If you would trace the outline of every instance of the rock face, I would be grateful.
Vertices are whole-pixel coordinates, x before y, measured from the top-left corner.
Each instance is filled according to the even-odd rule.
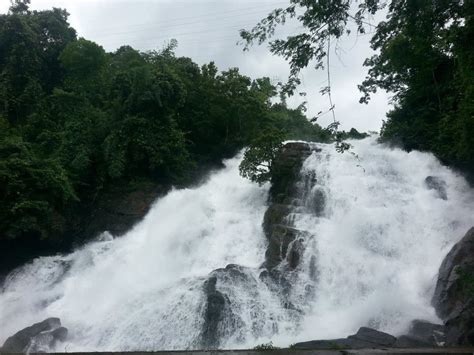
[[[432,302],[439,317],[445,322],[446,328],[446,341],[447,345],[474,345],[474,228],[471,228],[467,233],[451,250],[443,261],[439,270],[438,278]]]
[[[202,346],[207,349],[210,348],[216,348],[219,344],[218,330],[219,324],[224,320],[224,310],[229,300],[220,292],[216,290],[216,284],[217,280],[216,276],[211,276],[204,284],[204,291],[206,295],[206,307],[204,317],[204,323],[202,337]]]
[[[7,339],[0,350],[2,352],[17,353],[46,352],[53,348],[58,342],[62,342],[66,340],[68,332],[67,328],[62,327],[59,318],[48,318],[48,319],[21,330]]]
[[[270,204],[264,216],[263,227],[268,243],[264,267],[269,271],[275,271],[283,262],[288,270],[293,270],[299,265],[300,257],[304,247],[302,242],[306,232],[295,229],[292,222],[292,213],[306,206],[306,194],[311,184],[315,182],[315,176],[301,176],[301,168],[304,161],[315,149],[306,143],[294,142],[285,145],[274,163],[274,170],[272,176],[272,185],[270,189]],[[307,204],[317,213],[321,213],[324,207],[324,196],[320,195]]]
[[[244,267],[234,264],[230,264],[223,268],[217,269],[211,272],[208,278],[204,283],[203,287],[206,299],[204,313],[204,320],[201,335],[201,340],[199,346],[204,349],[217,349],[220,345],[220,339],[226,339],[232,337],[238,336],[239,331],[242,327],[242,320],[232,310],[231,300],[229,296],[227,285],[232,285],[239,289],[246,289],[255,290],[257,286],[256,281],[251,278],[245,271]],[[222,290],[217,290],[218,285]]]
[[[358,349],[403,348],[431,348],[444,345],[445,338],[444,335],[445,326],[421,320],[413,320],[408,335],[403,335],[397,338],[389,334],[373,329],[365,327],[361,327],[356,334],[344,338],[325,340],[316,340],[298,343],[293,346],[296,349]]]
[[[301,214],[309,214],[322,215],[325,205],[325,195],[316,188],[317,179],[313,171],[306,172],[302,167],[305,160],[313,153],[317,153],[321,150],[305,142],[293,142],[285,144],[274,162],[269,197],[269,205],[264,217],[262,226],[267,242],[268,242],[260,279],[279,297],[283,307],[293,313],[295,320],[301,317],[302,309],[306,306],[305,301],[311,299],[314,295],[318,276],[317,263],[317,255],[305,255],[308,243],[315,243],[315,236],[308,232],[295,227],[295,220]],[[292,286],[300,284],[300,275],[305,278],[305,288],[303,295]],[[309,280],[305,277],[309,276]]]
[[[409,332],[407,335],[403,335],[399,337],[393,347],[403,348],[426,347],[432,347],[443,346],[446,341],[445,332],[446,330],[444,325],[438,324],[434,324],[430,322],[422,320],[413,320],[410,326]]]
[[[353,349],[376,348],[392,347],[398,339],[389,334],[365,327],[361,327],[357,333],[346,338],[326,340],[317,340],[298,343],[294,344],[292,348],[299,349]]]
[[[292,215],[300,209],[308,208],[319,213],[324,209],[324,195],[316,194],[316,199],[308,199],[305,194],[315,181],[315,176],[301,176],[302,163],[315,150],[308,143],[286,143],[275,161],[269,196],[269,206],[264,216],[262,226],[268,243],[265,255],[265,261],[258,279],[253,279],[255,274],[242,266],[231,264],[210,273],[203,286],[205,301],[203,316],[203,327],[201,333],[200,347],[206,349],[214,349],[219,348],[221,339],[245,340],[245,334],[241,334],[243,321],[239,316],[232,311],[233,307],[239,308],[240,297],[247,299],[259,299],[256,293],[263,282],[277,295],[281,298],[282,306],[292,313],[299,314],[297,306],[290,301],[288,297],[292,283],[290,277],[297,269],[300,264],[307,232],[296,229],[292,221]],[[252,331],[256,334],[262,333],[265,326],[265,313],[259,314],[264,307],[256,301],[252,306],[252,311],[255,315],[252,326]],[[311,274],[316,278],[315,263],[315,258],[310,258],[313,265]]]

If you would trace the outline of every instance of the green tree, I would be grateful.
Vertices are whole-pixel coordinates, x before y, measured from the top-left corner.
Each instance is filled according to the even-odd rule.
[[[243,159],[239,167],[240,173],[243,177],[247,178],[252,181],[262,184],[270,180],[272,176],[274,163],[275,159],[281,148],[284,137],[283,132],[276,130],[268,130],[263,132],[253,140],[247,149],[245,150]]]
[[[0,214],[0,241],[4,238],[16,238],[26,233],[31,233],[41,238],[47,238],[54,231],[58,232],[64,227],[60,211],[66,204],[77,199],[66,172],[57,159],[51,158],[43,159],[35,154],[34,146],[24,141],[18,134],[15,129],[10,127],[5,119],[0,119],[0,176],[0,199],[2,203],[2,208]]]
[[[162,50],[141,52],[126,45],[109,54],[100,45],[85,39],[76,39],[76,33],[67,22],[67,13],[63,10],[29,11],[27,1],[16,1],[9,14],[0,15],[0,201],[3,208],[0,214],[0,250],[9,250],[8,259],[18,262],[45,251],[54,252],[58,247],[67,248],[82,240],[90,223],[87,217],[109,198],[111,191],[120,196],[138,186],[165,186],[190,184],[205,169],[212,167],[250,145],[246,162],[253,158],[272,160],[272,154],[285,137],[318,137],[322,130],[310,124],[301,110],[292,110],[283,105],[271,104],[277,91],[268,78],[252,79],[241,74],[236,68],[221,72],[212,62],[201,67],[189,58],[177,57],[174,52],[177,44],[174,40]],[[263,181],[257,166],[250,163],[248,173],[256,181]]]
[[[384,8],[388,9],[387,20],[379,23],[371,40],[372,47],[377,53],[366,60],[364,65],[369,67],[368,76],[359,87],[363,95],[360,102],[367,103],[370,99],[370,95],[380,89],[393,93],[394,109],[387,114],[387,119],[382,128],[382,140],[400,143],[405,149],[431,150],[445,163],[461,168],[474,176],[474,102],[473,87],[474,49],[472,45],[474,8],[473,1],[394,0],[390,1],[374,0],[353,1],[349,0],[325,1],[290,0],[288,7],[276,9],[249,31],[242,29],[241,34],[247,50],[254,43],[261,44],[269,40],[270,51],[288,60],[290,64],[290,77],[284,87],[285,93],[292,94],[299,83],[299,71],[311,63],[318,69],[328,66],[331,48],[337,39],[351,32],[349,22],[354,22],[358,33],[365,33],[367,27],[375,27],[367,22],[367,17]],[[302,31],[285,39],[272,39],[277,27],[284,24],[289,18],[295,18],[302,24]],[[330,94],[330,85],[321,91]]]
[[[66,11],[58,9],[43,11],[28,11],[29,1],[15,1],[10,9],[10,14],[0,16],[0,110],[11,123],[16,124],[23,122],[27,119],[28,115],[32,113],[44,95],[50,93],[54,87],[61,82],[63,73],[59,64],[58,56],[67,44],[75,39],[76,33],[67,22],[68,15]]]

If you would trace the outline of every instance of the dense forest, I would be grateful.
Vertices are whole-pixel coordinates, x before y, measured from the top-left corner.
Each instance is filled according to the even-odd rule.
[[[433,152],[443,163],[461,170],[473,182],[474,172],[474,1],[450,0],[364,0],[358,1],[346,0],[324,1],[290,0],[288,7],[276,9],[250,30],[242,30],[241,34],[247,49],[254,44],[262,44],[268,41],[271,52],[288,60],[291,68],[289,79],[284,89],[291,95],[300,81],[299,74],[301,69],[310,66],[320,69],[329,70],[330,54],[341,37],[355,32],[359,35],[372,34],[371,47],[377,52],[363,63],[369,70],[366,78],[359,87],[362,93],[361,103],[368,103],[371,94],[382,88],[392,95],[393,109],[389,111],[381,131],[381,141],[400,146],[407,150],[419,150]],[[286,23],[291,18],[300,22],[301,31],[285,38],[273,38],[277,27]],[[373,16],[385,13],[385,19],[377,24],[373,23]],[[332,89],[329,85],[321,90],[325,94],[330,95]]]
[[[201,67],[188,58],[174,56],[175,40],[159,51],[141,52],[125,45],[108,54],[100,45],[77,36],[76,31],[69,25],[67,11],[55,8],[47,11],[29,11],[29,1],[16,1],[7,13],[0,16],[0,201],[0,248],[14,254],[14,246],[19,246],[19,254],[31,248],[33,256],[42,246],[71,245],[74,241],[74,224],[83,209],[91,207],[104,190],[149,182],[166,186],[191,184],[206,169],[217,165],[269,131],[276,132],[283,139],[328,140],[329,133],[306,119],[302,109],[290,109],[283,103],[271,103],[277,91],[268,78],[250,79],[235,69],[220,72],[212,62]]]

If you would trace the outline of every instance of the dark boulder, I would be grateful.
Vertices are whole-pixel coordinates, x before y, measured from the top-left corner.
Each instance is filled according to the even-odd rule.
[[[271,204],[268,208],[264,215],[263,225],[264,231],[267,235],[271,235],[272,232],[275,225],[279,225],[286,224],[286,219],[291,211],[291,206],[283,204]]]
[[[344,338],[327,340],[319,340],[297,343],[291,346],[296,349],[353,349],[376,348],[381,348],[392,347],[397,340],[397,338],[389,334],[366,327],[361,327],[356,334]]]
[[[422,339],[428,342],[434,346],[439,346],[444,345],[445,341],[445,326],[441,324],[436,324],[423,320],[413,320],[408,334],[419,339]]]
[[[450,251],[443,261],[439,270],[438,278],[432,302],[439,317],[445,322],[446,328],[446,345],[474,345],[474,228],[471,228],[466,234]]]
[[[398,337],[393,347],[398,348],[428,348],[433,347],[431,343],[417,337],[412,336],[408,335],[403,335]]]
[[[298,181],[300,170],[305,159],[311,155],[312,150],[309,144],[301,142],[291,142],[285,144],[274,162],[271,180],[272,185],[270,189],[270,195],[273,203],[282,202],[289,197],[296,195],[297,191],[296,181]]]
[[[341,339],[323,340],[315,340],[303,342],[296,343],[291,346],[292,349],[303,350],[307,350],[330,349],[352,349],[349,340],[346,338],[339,338]]]
[[[304,249],[303,238],[298,238],[291,243],[289,244],[286,259],[290,270],[295,270],[298,266],[300,263],[301,259],[301,255]]]
[[[438,177],[434,176],[429,176],[425,178],[425,183],[428,188],[436,191],[440,199],[447,200],[447,195],[446,186],[447,186],[446,182],[442,179]]]
[[[306,202],[305,207],[310,211],[316,215],[319,216],[323,215],[326,205],[326,197],[325,193],[321,190],[320,189],[316,189],[313,193],[313,194],[312,198],[306,200]]]
[[[246,268],[235,264],[229,264],[224,268],[220,268],[215,270],[210,273],[209,278],[205,281],[203,289],[205,294],[205,301],[204,320],[201,334],[200,347],[204,349],[215,349],[219,348],[221,339],[235,338],[238,331],[244,327],[241,318],[233,311],[231,302],[227,293],[230,288],[257,290],[256,280],[249,275]]]
[[[211,276],[204,284],[204,291],[206,295],[206,306],[204,316],[204,323],[202,333],[202,346],[207,349],[210,348],[217,348],[219,344],[218,329],[219,323],[224,319],[224,310],[227,301],[225,296],[220,292],[216,290],[216,285],[217,279],[215,276]]]
[[[442,346],[446,343],[445,330],[445,326],[441,324],[434,324],[430,322],[422,320],[413,320],[410,326],[408,334],[398,337],[397,341],[394,346],[395,347],[405,348],[414,347],[431,347]]]
[[[396,339],[395,337],[387,333],[382,332],[371,328],[365,327],[361,327],[356,334],[348,337],[351,341],[354,341],[354,345],[358,344],[363,345],[363,343],[369,345],[371,344],[376,347],[390,347],[395,343]]]
[[[45,320],[23,329],[7,339],[1,348],[1,352],[10,353],[44,352],[54,347],[58,342],[62,342],[66,340],[68,332],[68,330],[61,326],[60,318],[49,318]]]
[[[294,228],[283,225],[272,225],[272,233],[267,238],[269,242],[265,255],[265,266],[267,269],[271,269],[279,265],[283,260],[290,259],[289,263],[295,267],[295,261],[300,258],[299,254],[302,250],[302,246],[293,248],[291,253],[289,253],[289,246],[295,241],[297,237],[304,235],[304,233]]]

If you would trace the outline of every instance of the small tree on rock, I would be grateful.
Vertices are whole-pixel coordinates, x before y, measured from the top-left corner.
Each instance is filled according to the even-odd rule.
[[[253,140],[247,149],[245,150],[244,157],[239,167],[240,175],[254,182],[262,184],[270,180],[272,175],[272,170],[274,165],[274,161],[276,157],[283,145],[284,135],[282,131],[274,129],[267,129],[260,134],[257,138]]]

